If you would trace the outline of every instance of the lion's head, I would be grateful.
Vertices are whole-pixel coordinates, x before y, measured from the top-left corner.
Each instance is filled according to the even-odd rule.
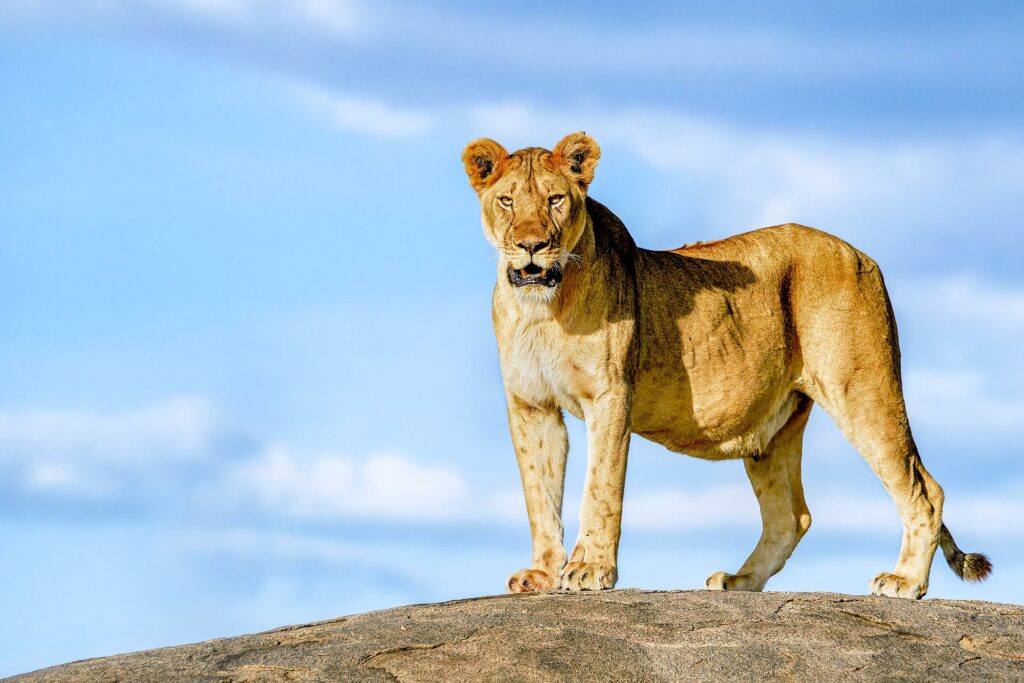
[[[560,284],[563,271],[586,226],[585,195],[600,156],[600,148],[593,138],[580,132],[565,136],[552,151],[539,148],[526,148],[510,154],[498,143],[489,139],[476,139],[465,148],[462,158],[469,180],[479,197],[485,235],[501,254],[508,278],[517,291],[535,298],[550,299]]]

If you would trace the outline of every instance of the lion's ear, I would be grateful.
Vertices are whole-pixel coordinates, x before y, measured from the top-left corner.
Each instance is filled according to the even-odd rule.
[[[509,154],[502,145],[490,139],[482,138],[469,143],[462,154],[462,160],[471,185],[479,193],[492,184],[498,178],[500,162],[507,158]]]
[[[585,191],[593,179],[596,167],[601,154],[600,147],[594,139],[583,132],[578,132],[569,135],[562,139],[553,150],[551,161],[578,184]]]

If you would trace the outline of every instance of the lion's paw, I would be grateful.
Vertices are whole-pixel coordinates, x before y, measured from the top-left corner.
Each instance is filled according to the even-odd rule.
[[[881,573],[870,582],[870,594],[878,596],[895,597],[913,599],[920,599],[925,595],[926,589],[920,583],[916,583],[902,576],[891,573]]]
[[[613,588],[617,580],[617,568],[613,565],[607,565],[584,562],[570,562],[564,569],[561,581],[561,589],[572,591],[601,590]]]
[[[711,590],[734,591],[762,591],[765,582],[750,574],[742,574],[734,575],[719,571],[709,576],[705,583],[705,588]]]
[[[509,577],[507,581],[507,588],[510,593],[546,592],[555,590],[559,587],[558,576],[541,569],[522,569]]]

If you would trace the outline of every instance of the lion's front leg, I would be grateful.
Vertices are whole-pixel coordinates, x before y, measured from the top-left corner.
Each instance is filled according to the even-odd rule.
[[[592,405],[586,416],[588,439],[588,465],[580,516],[580,532],[562,576],[561,587],[568,590],[597,590],[613,588],[617,580],[617,554],[620,535],[623,495],[630,434],[630,397],[623,395],[606,395]]]
[[[531,531],[533,550],[532,566],[512,574],[507,581],[508,592],[517,593],[557,590],[566,560],[561,513],[568,442],[567,434],[561,412],[555,407],[541,407],[530,405],[509,394],[508,400],[509,424],[521,475]]]

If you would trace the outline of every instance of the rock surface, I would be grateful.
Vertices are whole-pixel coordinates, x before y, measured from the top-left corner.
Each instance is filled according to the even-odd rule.
[[[598,593],[502,596],[398,608],[262,633],[66,664],[13,678],[19,681],[457,681],[569,681],[958,680],[1024,680],[1024,607],[971,601],[915,601],[821,593],[727,593],[703,591],[658,592],[623,590]]]

